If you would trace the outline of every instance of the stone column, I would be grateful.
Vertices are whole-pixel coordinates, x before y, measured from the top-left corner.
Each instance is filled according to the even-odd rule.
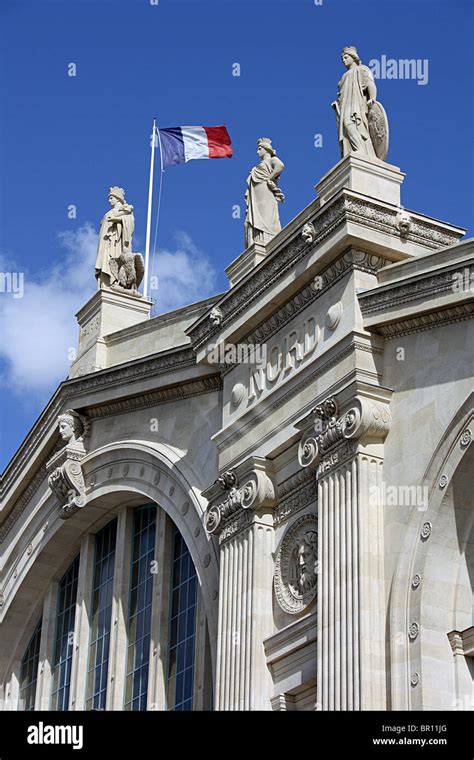
[[[193,703],[193,710],[198,711],[202,711],[211,709],[213,697],[211,672],[212,674],[212,667],[205,611],[202,596],[199,590],[198,597],[196,615],[196,633],[195,656],[194,686]]]
[[[118,515],[113,591],[109,665],[106,710],[123,710],[125,676],[127,657],[127,626],[130,576],[131,541],[133,521],[133,508],[123,507]]]
[[[81,545],[80,560],[78,576],[78,583],[74,635],[74,654],[72,662],[70,697],[71,710],[84,710],[85,706],[89,657],[90,618],[94,564],[95,535],[87,534],[82,540]]]
[[[10,711],[23,710],[24,708],[20,702],[20,687],[21,665],[21,660],[14,660],[10,679],[6,685],[6,698],[3,706],[1,709]]]
[[[274,567],[273,552],[274,544],[273,509],[276,504],[274,484],[269,474],[269,463],[263,458],[251,457],[232,471],[225,472],[204,494],[210,503],[205,520],[207,531],[218,536],[220,547],[220,576],[216,696],[215,710],[271,710],[271,678],[266,662],[263,642],[273,631],[272,600],[272,587]]]
[[[166,699],[169,634],[171,577],[172,571],[172,523],[162,508],[158,507],[157,512],[155,548],[156,573],[153,578],[153,596],[149,677],[147,701],[148,709],[161,711],[167,709]]]
[[[347,412],[339,414],[339,404],[333,396],[312,411],[299,427],[305,430],[299,449],[299,458],[301,466],[315,468],[318,485],[318,564],[317,705],[320,710],[382,710],[386,708],[385,687],[385,639],[384,534],[382,489],[383,441],[389,429],[390,421],[386,394],[381,391],[379,397],[366,397],[360,392],[345,404]]]
[[[52,665],[54,654],[54,650],[56,627],[56,618],[58,595],[58,582],[53,582],[49,587],[46,593],[43,605],[42,626],[40,645],[38,671],[37,684],[35,702],[35,710],[45,711],[50,709],[51,695]]]

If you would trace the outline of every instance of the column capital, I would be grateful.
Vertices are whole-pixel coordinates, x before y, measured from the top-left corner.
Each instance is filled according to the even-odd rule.
[[[298,451],[298,458],[301,466],[316,469],[318,476],[340,463],[344,458],[355,455],[359,443],[364,445],[383,442],[391,427],[391,416],[389,408],[390,392],[385,389],[356,384],[356,386],[325,398],[295,425],[301,431],[302,435]]]
[[[273,508],[277,505],[276,490],[272,477],[271,462],[265,458],[252,456],[234,468],[221,474],[212,485],[203,492],[209,503],[204,520],[205,526],[208,533],[220,534],[231,518],[265,508]]]

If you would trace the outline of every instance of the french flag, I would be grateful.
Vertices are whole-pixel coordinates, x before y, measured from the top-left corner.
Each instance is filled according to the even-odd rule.
[[[205,159],[231,157],[232,153],[231,139],[224,125],[211,127],[197,126],[183,126],[167,128],[158,130],[160,139],[162,164],[163,168],[170,166],[182,164],[194,159]]]

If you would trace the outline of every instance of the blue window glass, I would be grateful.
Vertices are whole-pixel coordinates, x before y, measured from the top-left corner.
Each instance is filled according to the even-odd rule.
[[[37,675],[39,660],[39,653],[41,634],[42,620],[40,619],[34,631],[21,662],[20,679],[20,703],[23,709],[27,711],[34,710],[36,691]]]
[[[125,710],[146,710],[150,651],[153,577],[150,564],[154,561],[157,506],[151,505],[136,509],[134,515],[132,546],[130,596],[128,622],[127,668],[124,706]]]
[[[95,544],[94,577],[93,582],[91,612],[91,632],[88,669],[86,709],[98,709],[105,710],[106,704],[109,654],[114,571],[117,522],[115,519],[96,535]]]
[[[192,710],[193,706],[196,626],[197,586],[197,578],[193,562],[186,545],[178,529],[174,525],[173,534],[170,629],[169,640],[169,653],[167,695],[167,709],[179,711]]]
[[[75,610],[77,591],[79,563],[79,556],[78,556],[63,577],[59,585],[56,632],[53,662],[51,710],[68,710],[70,681],[73,651],[73,644],[75,617]]]

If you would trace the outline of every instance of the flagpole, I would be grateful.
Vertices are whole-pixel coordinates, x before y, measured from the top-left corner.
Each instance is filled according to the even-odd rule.
[[[153,183],[154,165],[154,157],[156,138],[156,118],[153,119],[153,127],[151,147],[150,172],[149,177],[149,187],[148,200],[147,221],[146,238],[145,249],[145,263],[143,296],[147,299],[148,287],[149,253],[150,249],[151,224],[152,208]]]
[[[153,274],[157,240],[157,236],[160,217],[161,202],[162,190],[163,176],[164,172],[163,165],[163,155],[162,150],[161,137],[159,128],[156,128],[156,134],[158,135],[158,139],[160,158],[160,177],[158,195],[158,199],[156,220],[154,238],[152,254],[151,267],[151,273],[153,277]],[[155,306],[155,301],[152,309],[154,310]]]

